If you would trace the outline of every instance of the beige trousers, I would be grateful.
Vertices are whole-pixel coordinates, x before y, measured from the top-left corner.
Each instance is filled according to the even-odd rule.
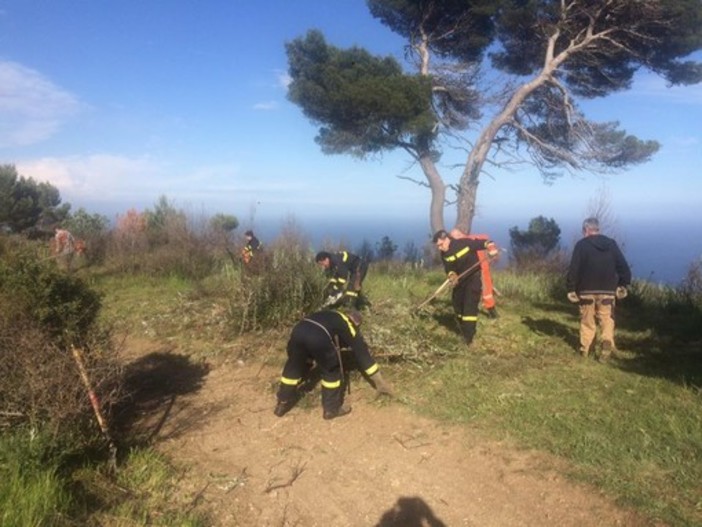
[[[610,351],[614,348],[614,337],[615,323],[613,315],[614,314],[615,296],[608,294],[584,294],[580,296],[580,314],[581,318],[580,327],[580,353],[585,356],[589,354],[591,346],[596,337],[597,327],[597,322],[599,322],[601,333],[601,341],[603,345],[603,349]]]

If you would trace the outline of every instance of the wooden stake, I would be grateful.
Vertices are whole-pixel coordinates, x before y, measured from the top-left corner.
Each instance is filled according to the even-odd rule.
[[[116,469],[116,464],[117,448],[111,436],[107,422],[104,417],[100,408],[100,404],[97,396],[92,386],[80,349],[71,344],[71,349],[73,357],[77,365],[78,370],[83,383],[86,388],[96,419],[100,428],[108,443],[110,451],[110,467],[114,472]]]

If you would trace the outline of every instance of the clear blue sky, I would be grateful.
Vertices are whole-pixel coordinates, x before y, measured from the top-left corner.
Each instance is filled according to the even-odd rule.
[[[314,142],[316,129],[286,97],[286,61],[284,43],[314,28],[321,29],[330,43],[342,47],[359,44],[378,54],[392,54],[401,60],[403,41],[370,16],[363,0],[120,0],[0,0],[0,163],[16,164],[20,174],[53,183],[71,205],[107,215],[152,206],[161,194],[187,210],[236,214],[243,222],[294,216],[303,221],[319,218],[397,218],[428,225],[428,190],[397,178],[400,174],[422,180],[421,172],[401,152],[362,162],[343,156],[324,156]],[[640,75],[631,91],[584,106],[591,118],[620,121],[630,133],[662,142],[662,149],[651,162],[606,179],[593,175],[565,176],[549,187],[542,184],[538,175],[531,169],[481,179],[478,224],[511,222],[525,228],[529,219],[542,213],[561,224],[581,221],[590,200],[605,188],[622,229],[636,221],[680,220],[695,231],[689,240],[699,247],[702,231],[699,209],[702,204],[702,86],[669,89],[652,75]],[[455,181],[460,172],[443,168],[446,181]],[[446,156],[446,164],[463,161],[462,155]]]

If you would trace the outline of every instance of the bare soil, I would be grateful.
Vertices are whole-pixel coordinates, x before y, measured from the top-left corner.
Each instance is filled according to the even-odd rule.
[[[139,428],[184,471],[177,498],[184,508],[208,511],[213,526],[332,526],[426,527],[449,526],[636,526],[653,525],[633,511],[622,508],[597,490],[566,478],[567,464],[551,456],[484,439],[479,432],[468,427],[449,425],[415,415],[397,400],[377,399],[372,388],[361,380],[354,380],[348,401],[354,409],[349,415],[330,421],[323,420],[318,394],[313,392],[283,418],[273,416],[275,402],[274,388],[280,372],[259,362],[232,361],[207,368],[174,351],[149,342],[130,343],[130,374],[140,411]]]

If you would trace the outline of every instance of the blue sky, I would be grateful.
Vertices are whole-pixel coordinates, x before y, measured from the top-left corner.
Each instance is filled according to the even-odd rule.
[[[313,140],[317,130],[286,97],[286,58],[283,44],[314,28],[321,29],[330,43],[342,47],[359,44],[378,54],[392,54],[401,60],[403,41],[370,16],[362,0],[211,0],[206,2],[193,0],[0,0],[0,163],[16,164],[20,174],[56,185],[67,203],[111,216],[135,206],[138,210],[153,205],[161,194],[187,210],[236,214],[243,222],[271,221],[292,216],[301,221],[383,218],[405,220],[428,227],[428,190],[397,178],[402,175],[422,179],[421,173],[401,152],[366,161],[322,154]],[[566,176],[546,187],[532,168],[482,178],[479,194],[477,225],[516,224],[525,229],[530,218],[542,214],[562,224],[579,223],[593,198],[605,191],[623,231],[634,222],[683,222],[695,231],[689,239],[699,247],[702,231],[699,208],[702,203],[702,86],[669,89],[652,75],[640,75],[631,91],[585,105],[587,115],[600,120],[619,120],[630,133],[662,142],[662,149],[651,162],[605,179],[594,175]],[[455,181],[460,172],[446,166],[464,160],[464,154],[446,154],[443,172],[446,181]]]

